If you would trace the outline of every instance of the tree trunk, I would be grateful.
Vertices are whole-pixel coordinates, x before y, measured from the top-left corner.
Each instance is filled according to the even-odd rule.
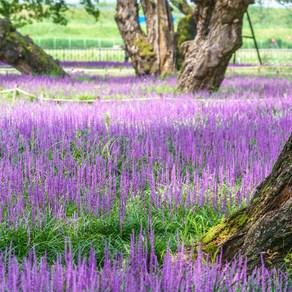
[[[8,19],[0,19],[0,61],[8,64],[15,68],[24,74],[41,75],[65,76],[66,74],[59,64],[50,56],[45,53],[41,48],[34,44],[30,38],[23,36],[17,32],[15,28]]]
[[[249,269],[261,264],[261,255],[263,255],[266,263],[276,266],[283,264],[285,256],[291,251],[292,243],[292,142],[292,135],[291,135],[283,150],[273,168],[271,173],[258,187],[254,197],[250,204],[245,208],[239,211],[220,224],[210,230],[201,240],[203,249],[207,252],[213,254],[217,252],[218,248],[222,248],[223,255],[223,259],[230,260],[235,256],[240,254],[248,258]]]
[[[138,21],[138,5],[136,0],[118,0],[116,10],[116,20],[121,35],[124,41],[126,48],[132,61],[133,66],[137,75],[160,74],[164,75],[173,73],[175,71],[176,55],[175,39],[174,28],[172,22],[172,17],[169,5],[167,0],[158,0],[152,1],[141,0],[141,4],[146,20],[147,34],[144,33],[141,28]]]
[[[188,43],[185,52],[185,57],[183,67],[178,82],[178,89],[187,92],[192,92],[198,90],[215,90],[219,88],[224,78],[225,72],[231,57],[236,50],[241,47],[242,43],[242,34],[241,36],[243,16],[246,11],[249,4],[254,2],[251,0],[235,0],[231,1],[221,0],[211,0],[209,1],[201,0],[194,1],[197,5],[194,12],[196,18],[197,28],[197,34],[195,40]]]
[[[118,25],[119,30],[125,44],[125,48],[129,54],[130,57],[137,76],[152,74],[156,74],[158,70],[157,63],[157,59],[154,50],[153,44],[149,41],[147,37],[142,30],[139,24],[138,19],[138,5],[136,0],[118,0],[116,8],[116,15],[115,19]]]
[[[174,27],[170,7],[167,0],[157,0],[157,10],[158,30],[157,28],[158,34],[157,34],[159,53],[158,51],[159,60],[159,74],[164,75],[170,74],[175,72],[176,66],[176,51]]]

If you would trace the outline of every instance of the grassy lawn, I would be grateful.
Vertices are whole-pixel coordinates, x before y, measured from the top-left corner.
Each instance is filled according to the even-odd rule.
[[[70,38],[71,40],[71,45],[82,47],[85,39],[89,39],[88,45],[90,45],[90,39],[96,45],[104,47],[122,43],[117,26],[114,20],[115,10],[114,5],[110,5],[101,10],[101,15],[99,21],[95,22],[83,9],[78,8],[72,9],[67,12],[69,22],[67,26],[57,25],[48,20],[42,22],[29,25],[20,29],[22,33],[27,34],[39,42],[41,37],[41,45],[53,47],[55,41],[57,46],[70,46]],[[270,38],[277,38],[278,44],[284,47],[292,46],[292,35],[291,31],[292,21],[292,17],[288,10],[284,9],[273,9],[254,7],[250,7],[249,11],[260,46],[270,46]],[[250,30],[248,24],[245,18],[243,31],[243,35],[250,35]],[[182,16],[178,11],[174,11],[174,16],[177,18],[176,25]],[[251,40],[244,39],[245,47],[252,46]]]
[[[64,49],[49,49],[45,51],[51,55],[55,58],[61,61],[102,61],[123,62],[125,57],[124,51],[120,49],[103,49],[94,48],[90,49],[74,49],[70,50]],[[292,63],[292,50],[288,49],[261,49],[260,52],[263,64],[283,64],[283,65]],[[236,52],[236,64],[259,64],[256,51],[255,49],[242,49]],[[233,62],[233,58],[231,61]]]

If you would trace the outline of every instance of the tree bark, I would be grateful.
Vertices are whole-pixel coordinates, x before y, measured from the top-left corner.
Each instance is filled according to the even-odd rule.
[[[222,0],[199,0],[194,1],[197,5],[194,12],[197,25],[197,34],[195,40],[189,43],[185,50],[185,57],[182,70],[178,82],[178,89],[187,92],[192,92],[198,90],[217,90],[220,86],[224,78],[225,72],[232,54],[242,45],[242,26],[243,16],[246,11],[249,4],[253,3],[253,0],[236,0],[232,1]]]
[[[158,44],[159,66],[159,74],[164,75],[170,74],[175,72],[176,68],[176,47],[174,27],[170,7],[167,0],[157,0],[157,4],[158,32],[157,39],[158,37]]]
[[[136,0],[118,0],[116,8],[116,15],[115,19],[118,25],[119,30],[125,44],[125,48],[128,52],[130,57],[137,76],[141,76],[151,74],[156,74],[158,70],[157,62],[157,58],[155,53],[153,44],[149,40],[141,28],[138,21],[138,5]]]
[[[151,1],[147,0],[141,0],[141,4],[146,20],[147,34],[144,33],[141,28],[138,21],[138,5],[136,0],[117,0],[116,17],[116,21],[118,25],[120,33],[124,41],[127,50],[132,61],[133,66],[137,75],[160,74],[164,75],[173,73],[175,71],[176,57],[175,35],[170,8],[167,0],[155,0]]]
[[[213,254],[217,252],[219,248],[222,248],[223,256],[223,260],[230,260],[240,254],[247,258],[250,271],[254,267],[261,264],[261,255],[263,255],[265,262],[274,266],[278,266],[284,263],[284,259],[291,250],[292,244],[292,143],[292,135],[291,135],[274,166],[270,175],[259,185],[251,202],[247,207],[239,211],[217,226],[211,229],[201,240],[203,249],[207,252]]]
[[[66,76],[66,74],[59,64],[50,56],[45,53],[41,48],[34,44],[32,40],[28,37],[23,36],[17,32],[15,28],[8,19],[0,19],[0,61],[8,64],[15,68],[24,74],[41,75]]]

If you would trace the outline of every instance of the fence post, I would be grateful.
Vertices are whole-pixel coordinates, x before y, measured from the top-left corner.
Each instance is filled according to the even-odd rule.
[[[12,98],[13,104],[15,102],[17,94],[18,85],[16,85],[13,92],[13,96]]]

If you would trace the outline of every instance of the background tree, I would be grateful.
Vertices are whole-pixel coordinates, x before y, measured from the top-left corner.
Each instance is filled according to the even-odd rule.
[[[51,17],[54,23],[64,24],[63,25],[67,24],[67,20],[64,14],[68,8],[66,4],[63,0],[56,1],[50,0],[46,1],[42,0],[22,0],[24,1],[16,0],[1,0],[0,5],[0,15],[5,18],[9,19],[16,27],[20,27],[31,23],[36,20],[37,21],[41,21],[42,19]]]
[[[116,18],[120,33],[124,41],[127,50],[131,58],[136,75],[159,74],[163,75],[175,73],[176,69],[181,67],[183,56],[183,52],[181,48],[183,42],[194,39],[196,32],[196,24],[192,13],[194,9],[184,0],[159,0],[151,1],[141,0],[141,7],[146,19],[146,23],[147,33],[144,33],[139,24],[139,6],[137,0],[127,0],[123,1],[117,1]],[[181,13],[185,15],[180,21],[178,25],[177,33],[175,33],[173,24],[172,7],[176,7]]]
[[[121,35],[125,44],[126,49],[131,57],[132,63],[136,73],[138,76],[150,74],[170,74],[175,71],[176,53],[174,29],[170,7],[167,0],[157,0],[153,1],[141,0],[141,6],[146,19],[146,23],[147,33],[144,33],[139,23],[139,15],[138,4],[136,0],[118,0],[116,8],[116,21]]]
[[[58,24],[65,25],[68,23],[65,12],[69,9],[66,0],[0,0],[0,15],[4,18],[8,18],[16,27],[20,27],[25,25],[30,24],[34,21],[41,21],[47,18],[51,18],[53,22]],[[80,0],[80,4],[84,7],[88,14],[90,14],[96,21],[100,17],[100,12],[97,6],[98,0]]]
[[[236,50],[242,46],[242,26],[243,16],[246,11],[249,4],[254,2],[250,0],[245,1],[241,0],[228,1],[220,0],[212,0],[208,1],[200,0],[193,1],[197,4],[194,12],[197,25],[197,34],[194,41],[189,42],[185,50],[185,58],[182,70],[178,82],[178,88],[183,91],[188,92],[199,90],[215,90],[219,88],[224,78],[225,72],[231,57]]]
[[[18,70],[22,73],[26,74],[41,75],[39,74],[58,76],[65,76],[66,74],[59,64],[51,56],[46,54],[42,49],[34,44],[32,40],[28,37],[23,36],[17,32],[15,27],[11,23],[8,19],[4,18],[5,19],[0,19],[0,61],[8,64],[12,66]]]
[[[289,4],[292,4],[292,0],[276,0],[277,2],[285,6]]]
[[[63,76],[67,74],[53,58],[45,53],[41,48],[34,44],[32,40],[28,36],[24,36],[17,32],[16,28],[30,23],[33,21],[40,21],[46,18],[51,18],[55,24],[56,23],[66,25],[67,21],[65,13],[67,11],[68,7],[65,0],[1,0],[0,5],[0,15],[6,18],[0,19],[0,61],[8,64],[14,67],[22,73],[27,74],[41,74],[59,76]],[[81,3],[89,14],[97,20],[100,13],[96,5],[99,1],[85,0],[81,0]]]

